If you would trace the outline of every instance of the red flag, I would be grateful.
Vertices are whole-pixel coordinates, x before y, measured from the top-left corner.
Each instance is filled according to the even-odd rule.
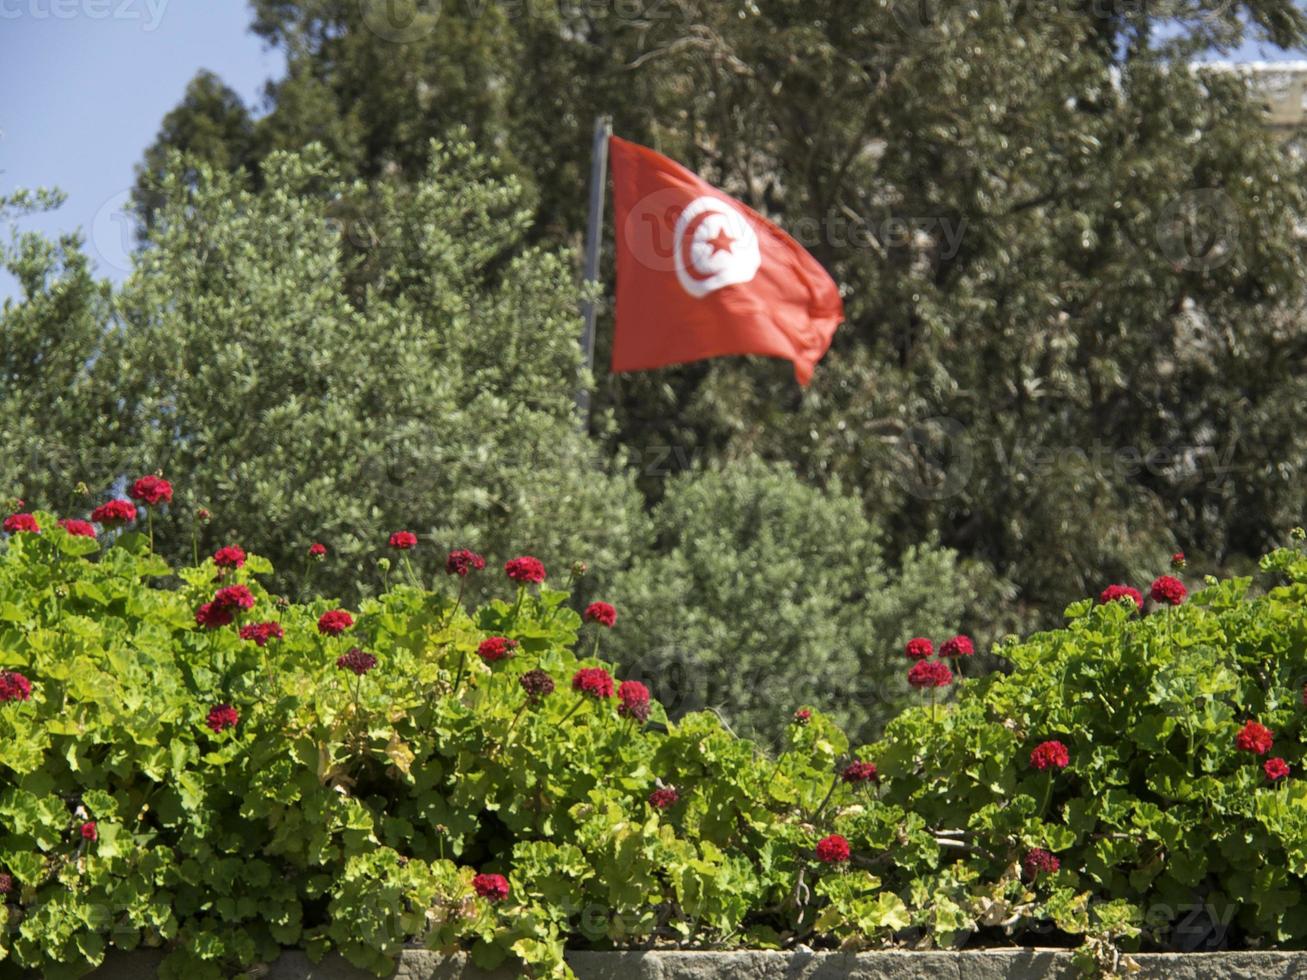
[[[778,227],[669,159],[647,148],[613,137],[610,143],[614,189],[617,259],[616,321],[612,363],[613,372],[637,371],[724,355],[756,354],[792,360],[798,382],[805,387],[843,317],[843,305],[835,282],[812,256]]]

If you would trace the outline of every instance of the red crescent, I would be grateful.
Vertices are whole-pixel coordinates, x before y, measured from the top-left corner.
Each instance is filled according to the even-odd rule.
[[[719,212],[710,209],[701,212],[687,223],[680,245],[682,253],[683,265],[687,274],[697,281],[705,281],[718,274],[715,272],[702,273],[693,262],[690,254],[694,241],[694,236],[699,225],[710,216],[719,214]]]

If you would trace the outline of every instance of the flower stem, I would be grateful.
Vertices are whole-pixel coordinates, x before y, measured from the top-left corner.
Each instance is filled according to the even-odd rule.
[[[1039,811],[1039,817],[1042,819],[1046,812],[1051,800],[1053,778],[1052,769],[1046,770],[1046,784],[1044,796]]]
[[[424,586],[414,570],[407,552],[403,552],[402,558],[406,572],[412,585],[420,591],[424,590]]]
[[[152,553],[154,549],[153,507],[147,507],[147,522],[149,546]]]
[[[837,774],[833,779],[831,784],[825,796],[820,804],[809,818],[808,823],[815,822],[830,801],[839,782],[839,777]]]
[[[466,664],[466,650],[460,651],[460,661],[453,688],[452,693],[457,695],[463,677]]]
[[[560,727],[565,722],[585,703],[585,698],[581,697],[566,714],[562,717],[558,723]]]

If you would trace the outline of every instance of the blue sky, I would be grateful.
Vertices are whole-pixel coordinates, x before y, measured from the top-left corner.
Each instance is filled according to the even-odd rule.
[[[245,0],[0,0],[0,167],[0,194],[18,187],[58,186],[69,198],[59,211],[22,220],[22,226],[52,234],[80,227],[101,274],[120,281],[127,272],[131,232],[121,209],[144,148],[152,141],[165,114],[179,101],[189,80],[203,67],[215,72],[250,104],[258,103],[264,81],[281,74],[283,61],[247,31],[249,14]],[[1278,59],[1287,55],[1249,45],[1234,55],[1240,60]],[[0,299],[14,295],[14,281],[0,271]]]
[[[133,168],[157,132],[163,117],[180,99],[189,80],[203,67],[216,72],[249,103],[259,101],[264,80],[282,74],[281,55],[265,50],[260,40],[248,33],[249,13],[245,0],[0,0],[0,149],[0,194],[18,187],[57,186],[68,194],[68,202],[56,212],[23,220],[22,226],[52,234],[81,227],[102,274],[119,281],[126,273],[125,241],[131,240],[120,211],[123,196],[133,183]],[[14,281],[0,271],[0,299],[14,294]]]

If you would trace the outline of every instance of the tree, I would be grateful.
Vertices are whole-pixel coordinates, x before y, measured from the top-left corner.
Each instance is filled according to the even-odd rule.
[[[1253,37],[1287,48],[1305,43],[1307,14],[1290,0],[1186,0],[1160,5],[1078,2],[957,4],[768,0],[746,5],[664,0],[632,5],[442,5],[437,22],[344,0],[256,2],[255,31],[287,52],[290,68],[258,126],[276,146],[322,132],[351,174],[401,181],[421,172],[426,136],[466,117],[480,142],[502,149],[537,198],[532,241],[571,244],[581,229],[590,118],[611,110],[621,133],[669,153],[791,229],[844,284],[849,318],[809,395],[799,398],[783,366],[750,359],[693,365],[630,378],[599,377],[598,402],[619,421],[608,448],[641,456],[672,447],[671,459],[713,461],[755,453],[792,462],[808,482],[856,488],[865,511],[889,530],[893,552],[929,534],[993,570],[995,587],[1021,600],[1012,619],[992,629],[1055,622],[1066,602],[1112,578],[1146,579],[1169,550],[1183,545],[1213,569],[1249,562],[1306,503],[1294,474],[1307,453],[1301,417],[1304,176],[1302,161],[1282,152],[1258,124],[1255,97],[1240,80],[1188,70],[1195,52]],[[665,491],[662,474],[639,481],[652,502]]]
[[[643,680],[676,716],[706,707],[718,710],[737,733],[772,740],[781,737],[795,710],[806,706],[832,712],[856,740],[869,738],[902,706],[908,665],[903,643],[918,634],[944,638],[956,634],[971,589],[954,553],[929,545],[911,548],[896,560],[893,574],[882,553],[882,533],[864,517],[857,497],[805,485],[789,468],[748,459],[675,477],[653,515],[655,546],[639,554],[631,570],[617,577],[612,592],[622,603],[613,642],[626,677]]]
[[[99,357],[111,302],[111,287],[93,276],[79,236],[71,233],[53,241],[33,232],[20,233],[12,223],[10,241],[0,247],[0,263],[17,281],[18,297],[6,299],[0,311],[0,445],[0,500],[16,497],[37,506],[69,506],[77,499],[76,484],[112,478],[114,461],[94,451],[95,433],[113,427],[115,419],[92,401],[88,368]],[[0,200],[0,221],[58,207],[63,198],[55,192],[20,192]]]
[[[604,459],[575,423],[573,400],[579,372],[577,293],[562,255],[521,246],[530,213],[521,187],[501,177],[464,142],[434,147],[426,178],[414,185],[367,185],[339,180],[320,147],[301,156],[276,152],[263,161],[260,193],[234,175],[175,158],[163,173],[161,205],[119,299],[121,320],[96,365],[95,382],[123,404],[124,431],[116,441],[124,473],[163,470],[186,494],[171,510],[172,540],[190,542],[193,524],[202,550],[237,541],[274,559],[285,586],[301,580],[308,544],[321,539],[334,554],[314,585],[350,595],[379,583],[370,566],[391,531],[407,527],[423,539],[414,559],[425,576],[436,574],[449,547],[472,547],[499,561],[521,552],[536,553],[559,574],[577,558],[590,558],[602,573],[626,562],[630,539],[641,527],[640,502],[629,477]],[[200,505],[214,513],[212,526],[194,522]],[[366,223],[351,217],[366,200]]]

